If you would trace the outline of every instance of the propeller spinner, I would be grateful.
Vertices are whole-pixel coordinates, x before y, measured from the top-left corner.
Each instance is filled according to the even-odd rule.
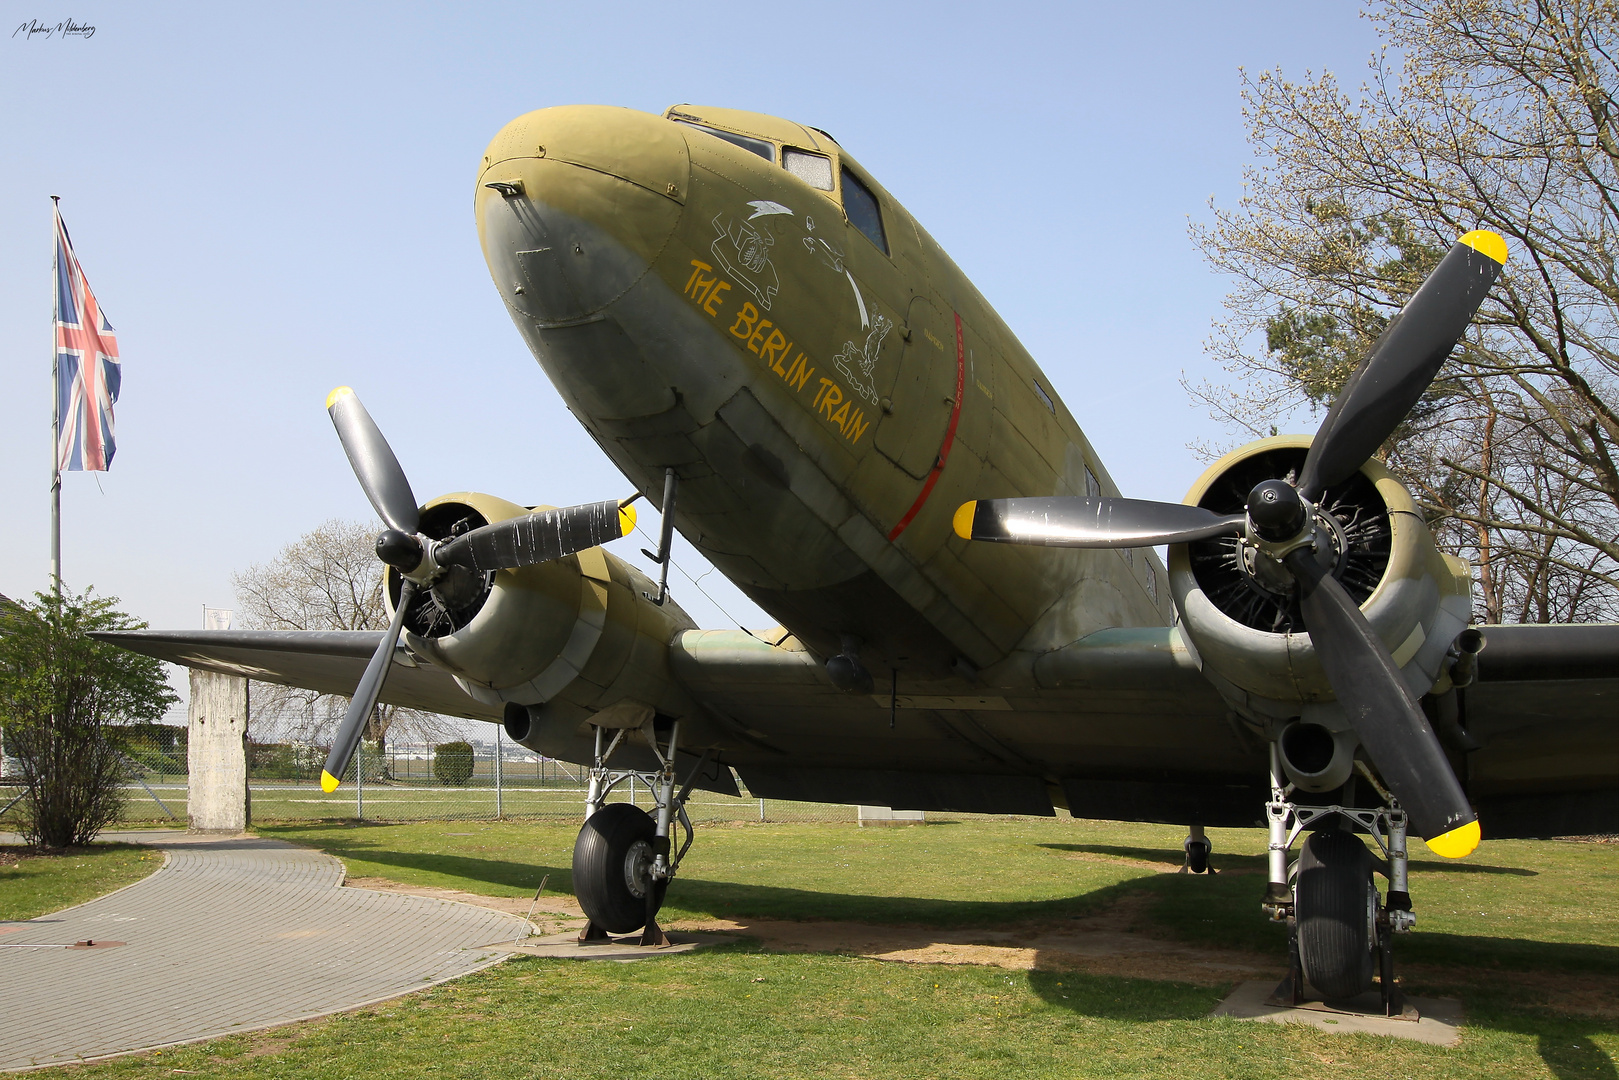
[[[637,519],[632,503],[637,497],[540,511],[480,527],[448,540],[436,540],[419,533],[420,517],[415,497],[403,470],[383,435],[351,388],[339,387],[328,396],[327,408],[352,467],[371,504],[387,528],[376,538],[377,557],[403,574],[403,588],[389,628],[367,665],[336,735],[320,778],[324,792],[334,791],[362,736],[364,722],[374,709],[384,685],[411,600],[419,588],[433,589],[450,566],[480,572],[523,567],[551,561],[629,534]]]
[[[1384,332],[1333,403],[1312,442],[1296,486],[1281,480],[1264,480],[1249,493],[1244,514],[1220,515],[1198,506],[1116,498],[1065,497],[982,500],[961,505],[954,518],[955,531],[964,538],[1008,543],[1095,548],[1138,547],[1183,543],[1223,535],[1245,535],[1297,588],[1301,614],[1330,685],[1366,750],[1430,849],[1454,859],[1474,851],[1480,839],[1479,823],[1432,729],[1402,678],[1397,664],[1342,585],[1332,575],[1332,531],[1313,501],[1360,469],[1401,423],[1435,377],[1505,265],[1508,250],[1501,236],[1481,229],[1462,236]]]

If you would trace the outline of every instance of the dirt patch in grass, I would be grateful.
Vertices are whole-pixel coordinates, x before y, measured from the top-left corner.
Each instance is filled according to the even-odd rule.
[[[233,1056],[232,1061],[244,1061],[262,1057],[280,1055],[324,1024],[324,1018],[305,1023],[272,1028],[244,1036],[245,1042],[241,1054]]]
[[[1094,915],[1051,922],[1033,922],[994,928],[938,928],[878,925],[858,922],[712,918],[676,920],[665,926],[668,930],[730,932],[754,938],[770,951],[834,953],[911,963],[993,966],[1013,970],[1060,970],[1216,986],[1253,978],[1281,978],[1279,958],[1239,950],[1174,941],[1147,933],[1146,896],[1133,895]],[[453,889],[405,885],[381,877],[349,878],[347,886],[462,902],[521,916],[529,911],[530,899],[486,896]],[[585,918],[573,896],[542,896],[533,909],[542,934],[578,928]]]
[[[778,951],[844,953],[900,962],[981,965],[1017,970],[1066,970],[1213,986],[1251,978],[1281,977],[1277,958],[1231,949],[1168,940],[1143,932],[1145,897],[1128,896],[1100,913],[1057,921],[1031,922],[994,928],[938,928],[876,925],[848,922],[713,919],[680,921],[671,928],[685,930],[725,930],[758,938],[766,948]]]

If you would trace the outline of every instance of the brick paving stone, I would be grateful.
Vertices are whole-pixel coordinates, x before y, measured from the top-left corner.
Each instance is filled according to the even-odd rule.
[[[149,878],[97,900],[25,922],[1,922],[0,971],[0,1071],[65,1062],[247,1031],[352,1008],[476,971],[509,955],[500,945],[528,932],[525,921],[503,913],[431,898],[342,888],[343,865],[331,856],[272,839],[195,837],[172,831],[118,833],[118,839],[150,844],[166,852],[166,864]],[[108,949],[14,948],[18,945],[68,943],[87,939],[127,942]]]

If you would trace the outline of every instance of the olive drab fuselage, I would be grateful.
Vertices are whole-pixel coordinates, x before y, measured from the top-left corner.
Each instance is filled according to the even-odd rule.
[[[520,330],[580,421],[639,489],[657,498],[668,466],[681,477],[675,519],[681,534],[803,642],[829,656],[851,635],[869,667],[935,679],[992,669],[1020,649],[1041,652],[1105,627],[1164,626],[1174,617],[1163,568],[1151,552],[1026,551],[969,544],[951,534],[951,514],[964,500],[1012,495],[1117,493],[1077,424],[1031,357],[940,247],[860,166],[823,133],[759,114],[678,106],[663,117],[598,107],[546,109],[518,118],[494,138],[480,170],[476,208],[487,259]]]

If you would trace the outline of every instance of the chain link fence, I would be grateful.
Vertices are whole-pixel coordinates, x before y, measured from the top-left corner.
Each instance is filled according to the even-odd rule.
[[[328,795],[318,783],[328,748],[310,744],[249,742],[248,764],[252,820],[257,823],[343,819],[381,821],[582,818],[589,775],[585,767],[543,757],[511,741],[497,728],[493,740],[395,744],[380,754],[374,744],[363,743],[338,790]],[[187,779],[186,729],[164,725],[144,725],[120,730],[120,748],[129,766],[123,822],[163,824],[186,821]],[[727,796],[694,790],[686,808],[693,822],[856,822],[857,807]],[[619,784],[609,799],[652,807],[652,793],[636,780]],[[14,762],[6,761],[0,773],[0,809],[20,795]],[[0,830],[15,825],[17,807],[0,814]]]

